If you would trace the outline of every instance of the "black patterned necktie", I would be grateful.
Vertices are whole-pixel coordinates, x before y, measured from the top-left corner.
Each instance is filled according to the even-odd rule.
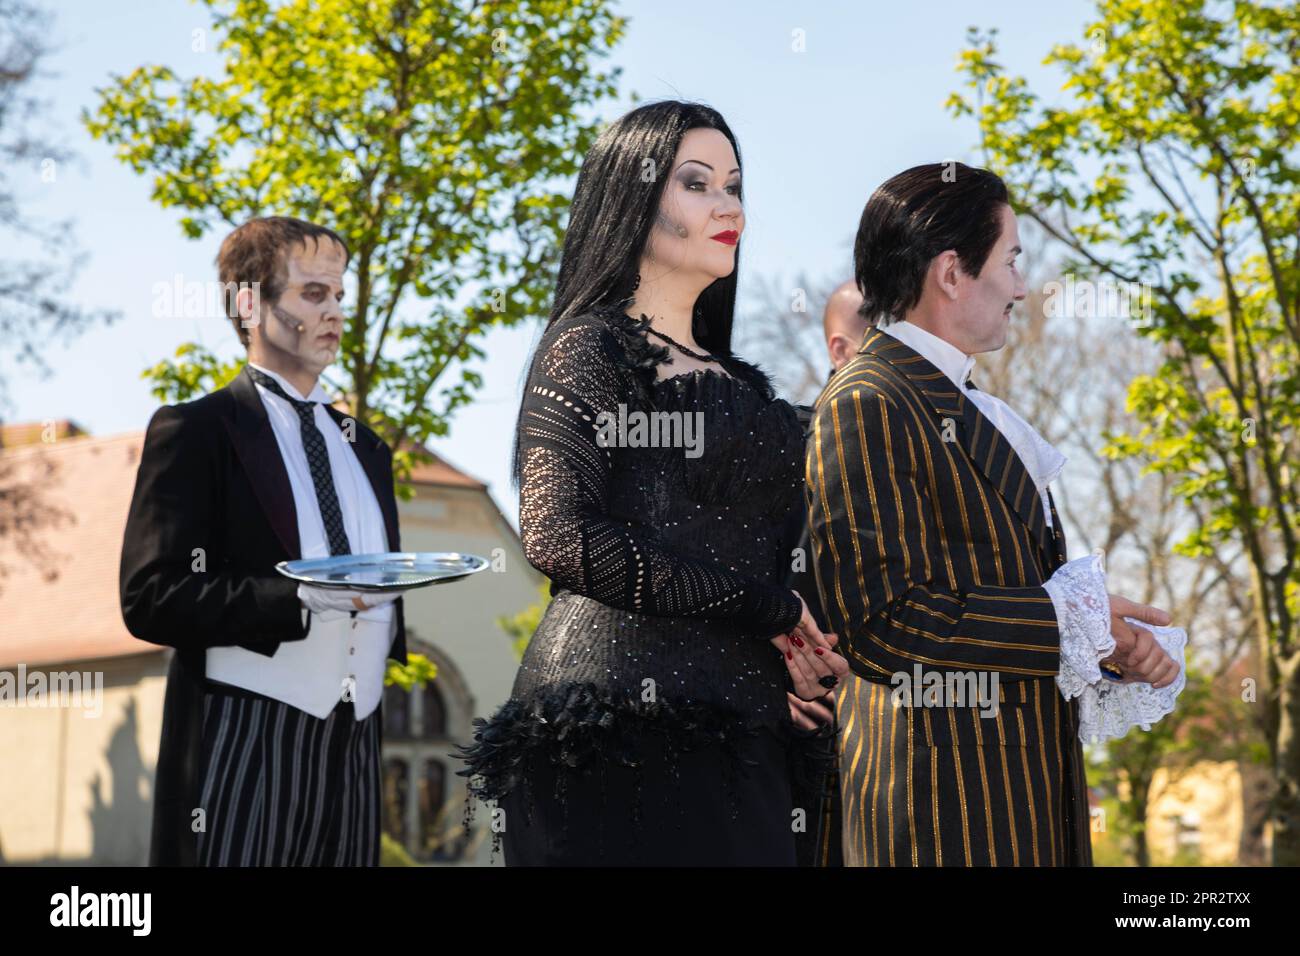
[[[291,398],[274,379],[250,365],[245,367],[253,381],[290,403],[296,411],[300,421],[302,441],[314,486],[319,510],[328,539],[331,556],[352,554],[344,527],[324,438],[314,421],[315,402]]]

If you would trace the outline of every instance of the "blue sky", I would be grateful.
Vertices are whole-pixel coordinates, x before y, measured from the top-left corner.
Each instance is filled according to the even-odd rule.
[[[1000,60],[1049,103],[1061,99],[1059,78],[1040,65],[1052,45],[1079,39],[1093,5],[1075,0],[981,4],[957,2],[705,2],[701,0],[627,0],[616,7],[631,20],[627,36],[609,61],[623,67],[620,98],[601,110],[610,119],[643,100],[673,97],[704,101],[723,112],[738,137],[745,163],[747,227],[741,274],[742,306],[746,277],[850,277],[849,252],[857,219],[870,192],[890,175],[914,164],[949,159],[977,161],[975,126],[951,119],[942,103],[961,82],[953,67],[968,26],[999,27]],[[180,213],[161,209],[149,199],[149,183],[115,160],[108,145],[91,140],[77,118],[109,76],[147,64],[169,65],[182,76],[219,72],[218,54],[191,52],[192,31],[208,25],[206,8],[180,0],[68,0],[54,4],[53,52],[37,91],[49,101],[44,128],[79,157],[44,184],[37,168],[11,173],[30,214],[72,220],[87,260],[68,296],[84,305],[119,310],[123,319],[88,331],[68,346],[51,345],[45,356],[54,373],[45,380],[3,364],[10,385],[10,422],[70,418],[98,436],[143,429],[156,405],[139,373],[193,339],[230,358],[242,352],[226,322],[152,317],[153,286],[180,274],[187,280],[216,278],[213,263],[221,234],[187,241],[178,227]],[[509,449],[525,360],[538,326],[529,322],[485,337],[484,387],[474,405],[457,413],[450,436],[432,446],[452,463],[488,482],[501,509],[514,521],[518,506],[508,480]],[[792,30],[804,30],[806,51],[791,52]]]

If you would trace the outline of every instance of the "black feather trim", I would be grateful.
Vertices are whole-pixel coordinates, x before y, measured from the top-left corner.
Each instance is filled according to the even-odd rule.
[[[620,309],[613,307],[599,307],[592,312],[601,317],[615,334],[624,354],[615,358],[624,367],[636,373],[642,381],[646,395],[657,377],[656,367],[670,360],[669,347],[652,341],[643,333],[650,320],[643,314],[638,321]],[[768,403],[776,399],[769,375],[759,366],[746,361],[731,353],[723,354],[714,353],[726,371],[752,385]]]
[[[738,754],[734,746],[741,738],[756,735],[760,727],[740,714],[700,702],[659,700],[652,703],[615,698],[590,683],[549,686],[526,701],[512,697],[489,719],[475,718],[474,744],[456,747],[459,753],[450,755],[467,763],[457,775],[471,778],[470,791],[482,800],[498,799],[520,784],[528,760],[541,759],[571,769],[583,769],[607,762],[635,769],[648,734],[665,736],[674,751],[687,752],[711,745],[721,745],[724,752],[752,766],[753,761]]]

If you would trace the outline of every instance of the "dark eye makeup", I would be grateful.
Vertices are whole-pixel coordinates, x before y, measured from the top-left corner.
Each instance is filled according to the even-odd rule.
[[[695,179],[691,180],[682,180],[686,189],[695,189],[695,187],[707,187],[708,183],[702,179]],[[738,195],[740,188],[740,183],[736,182],[724,187],[734,195]]]

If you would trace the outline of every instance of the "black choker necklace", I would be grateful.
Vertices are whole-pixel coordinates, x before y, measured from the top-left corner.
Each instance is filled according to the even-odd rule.
[[[677,342],[669,336],[657,330],[650,325],[650,320],[643,314],[641,319],[645,326],[645,330],[664,340],[684,354],[699,361],[719,363],[716,357],[710,354],[697,352],[686,347]]]

